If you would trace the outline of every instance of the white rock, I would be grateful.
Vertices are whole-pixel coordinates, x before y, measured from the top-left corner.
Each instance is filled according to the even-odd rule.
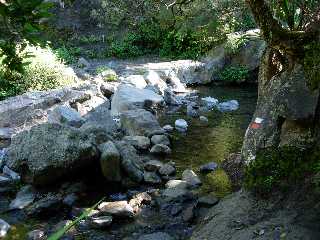
[[[167,86],[166,82],[162,80],[158,73],[152,70],[151,70],[146,73],[145,73],[144,77],[147,83],[153,86],[155,86],[163,93]]]
[[[163,97],[157,94],[150,90],[146,89],[139,89],[129,85],[125,84],[126,85],[120,85],[112,98],[111,111],[112,116],[117,116],[124,112],[129,110],[133,110],[141,108],[147,108],[146,104],[152,106],[156,107],[158,106],[162,106],[164,102]]]
[[[11,226],[6,222],[4,220],[0,219],[0,238],[5,237]]]
[[[142,89],[146,87],[147,85],[147,84],[143,76],[141,75],[131,75],[127,77],[123,80],[124,83],[132,85],[137,88]]]
[[[179,131],[183,132],[187,131],[188,125],[188,123],[183,119],[179,119],[175,121],[175,128]]]
[[[127,201],[118,201],[116,202],[104,202],[99,205],[98,208],[101,212],[109,214],[120,217],[132,217],[134,213],[133,210],[133,208],[129,205]]]

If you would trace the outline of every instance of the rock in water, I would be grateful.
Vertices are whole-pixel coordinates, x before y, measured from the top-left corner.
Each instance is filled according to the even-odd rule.
[[[60,123],[69,125],[75,127],[81,127],[81,126],[85,121],[85,119],[81,117],[80,113],[70,107],[64,106],[59,106],[49,113],[48,120],[49,123]]]
[[[22,170],[22,178],[27,182],[39,185],[43,185],[56,182],[56,180],[61,177],[75,173],[80,169],[83,169],[93,164],[93,160],[98,157],[98,152],[93,141],[88,136],[84,134],[78,129],[73,128],[56,124],[48,124],[48,123],[33,127],[28,131],[21,132],[13,137],[12,143],[8,149],[5,159],[7,165],[14,170]]]
[[[239,104],[237,100],[229,100],[231,101],[223,102],[218,104],[218,109],[223,112],[232,111],[234,111],[238,109],[239,108]]]
[[[118,201],[116,202],[102,202],[98,207],[99,210],[104,213],[109,214],[113,216],[120,217],[131,217],[134,215],[133,208],[129,205],[127,201]]]
[[[108,181],[113,181],[117,182],[121,180],[121,171],[120,166],[121,168],[120,158],[120,154],[114,143],[111,141],[107,141],[109,142],[99,145],[99,148],[101,152],[100,163],[101,169],[104,176]]]
[[[175,121],[175,127],[178,131],[182,132],[186,132],[188,127],[188,123],[183,119],[179,119]]]
[[[198,176],[191,170],[188,169],[186,170],[182,173],[182,180],[186,181],[190,186],[195,187],[199,187],[202,183]]]
[[[17,194],[15,199],[10,203],[9,207],[11,210],[16,209],[22,209],[26,207],[31,204],[34,200],[36,196],[35,192],[32,186],[28,185],[23,187],[22,187],[20,191]]]
[[[150,112],[143,109],[138,109],[136,110],[132,110],[124,112],[120,117],[121,125],[124,130],[128,135],[135,136],[147,136],[151,133],[157,131],[163,131],[163,130],[160,126],[155,116]]]
[[[111,113],[113,116],[120,115],[124,112],[130,110],[140,109],[144,108],[148,109],[153,108],[157,108],[162,106],[164,102],[163,98],[159,95],[150,90],[144,89],[139,89],[129,85],[120,85],[114,95],[112,99],[111,109]],[[138,135],[140,134],[135,134]]]
[[[0,219],[0,238],[5,237],[11,226],[6,222],[4,220]]]
[[[204,165],[200,166],[200,172],[202,173],[206,173],[211,172],[216,170],[218,166],[217,163],[213,162],[209,162],[211,163],[208,163]]]
[[[207,108],[210,109],[211,109],[217,106],[219,102],[218,99],[216,99],[212,97],[207,97],[200,99],[205,103]]]

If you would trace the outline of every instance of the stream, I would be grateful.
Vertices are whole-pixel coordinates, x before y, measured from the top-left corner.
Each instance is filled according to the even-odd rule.
[[[221,163],[229,154],[239,152],[241,149],[243,138],[246,130],[250,122],[255,109],[257,97],[257,88],[254,86],[200,86],[191,90],[198,90],[199,98],[210,96],[222,101],[226,101],[234,99],[238,100],[240,104],[239,110],[232,112],[222,112],[215,110],[206,113],[205,116],[210,120],[207,126],[203,125],[199,120],[190,117],[186,117],[186,109],[182,108],[177,112],[163,116],[160,121],[163,125],[168,124],[174,125],[175,120],[181,118],[186,119],[189,125],[188,130],[186,135],[175,132],[173,140],[173,154],[167,159],[175,162],[178,172],[178,176],[186,169],[191,169],[197,173],[201,178],[203,185],[200,190],[204,193],[214,192],[217,197],[222,197],[231,192],[231,186],[228,177],[221,168],[210,174],[204,175],[199,174],[199,167],[204,164],[211,162]]]
[[[185,107],[173,112],[161,116],[159,120],[162,126],[168,124],[173,126],[176,119],[182,118],[188,121],[189,127],[187,133],[184,134],[174,131],[172,139],[172,154],[165,160],[175,162],[177,170],[177,178],[181,178],[181,173],[186,169],[192,169],[199,175],[203,183],[201,187],[198,191],[202,195],[213,192],[219,199],[232,192],[230,181],[226,173],[220,168],[212,173],[205,175],[199,174],[199,167],[204,164],[211,162],[215,162],[219,165],[230,153],[235,153],[240,151],[244,134],[254,112],[257,96],[257,89],[253,86],[200,86],[190,90],[197,90],[199,98],[210,96],[219,99],[219,101],[225,101],[235,99],[239,101],[241,107],[236,111],[223,113],[216,110],[209,111],[204,114],[209,120],[208,125],[203,125],[198,118],[187,117]],[[108,231],[88,230],[85,225],[80,224],[75,238],[62,238],[66,239],[134,239],[136,234],[160,231],[168,232],[177,239],[187,239],[193,231],[193,226],[188,223],[184,223],[177,217],[172,218],[169,213],[176,207],[182,207],[179,205],[172,205],[156,207],[152,204],[141,208],[140,213],[136,216],[134,222],[125,220],[113,225]],[[50,229],[63,219],[68,219],[70,214],[66,214],[62,212],[39,221],[35,221],[24,216],[8,214],[0,216],[5,219],[14,219],[17,225],[13,224],[11,230],[4,240],[11,240],[26,239],[26,235],[30,230],[39,229]],[[86,194],[84,194],[80,205],[90,206],[93,201],[86,201]],[[101,192],[93,196],[96,200],[107,193],[97,186]]]

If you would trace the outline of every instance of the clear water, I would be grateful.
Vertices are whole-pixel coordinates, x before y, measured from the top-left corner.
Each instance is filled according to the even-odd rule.
[[[212,87],[203,86],[203,87],[194,88],[199,91],[200,98],[210,96],[219,99],[219,101],[225,101],[234,99],[239,101],[240,107],[237,111],[222,113],[216,110],[211,111],[204,114],[209,120],[208,126],[204,126],[198,119],[194,119],[186,116],[186,109],[185,107],[172,114],[162,116],[160,119],[161,125],[170,124],[174,127],[174,121],[179,118],[187,120],[189,127],[186,135],[175,132],[173,139],[173,144],[172,148],[173,152],[169,159],[175,162],[178,170],[178,176],[184,169],[191,169],[198,173],[201,165],[211,162],[221,163],[230,153],[240,152],[243,139],[246,129],[250,122],[255,109],[257,94],[257,88],[252,86],[240,87],[212,86]],[[203,185],[200,190],[203,193],[212,192],[220,198],[231,192],[231,186],[228,177],[221,168],[216,171],[206,175],[200,175]]]

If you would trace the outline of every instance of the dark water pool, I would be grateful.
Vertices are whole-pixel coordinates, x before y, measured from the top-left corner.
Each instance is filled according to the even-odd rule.
[[[220,101],[230,100],[234,99],[239,101],[240,107],[237,111],[222,113],[216,110],[211,111],[204,114],[209,120],[209,125],[205,126],[198,120],[186,116],[186,109],[182,108],[177,112],[171,114],[167,114],[160,119],[161,124],[170,124],[174,127],[174,121],[179,118],[186,119],[189,125],[187,135],[174,132],[173,144],[172,148],[173,152],[169,159],[175,162],[179,173],[186,169],[192,169],[198,173],[201,165],[213,161],[220,164],[230,153],[234,153],[240,151],[244,135],[255,109],[257,94],[257,89],[255,86],[237,87],[215,86],[210,87],[209,86],[194,88],[199,91],[200,98],[208,96],[216,98]],[[222,197],[231,191],[231,187],[229,179],[222,169],[219,169],[213,173],[201,177],[203,184],[201,192],[213,192],[218,196]]]

